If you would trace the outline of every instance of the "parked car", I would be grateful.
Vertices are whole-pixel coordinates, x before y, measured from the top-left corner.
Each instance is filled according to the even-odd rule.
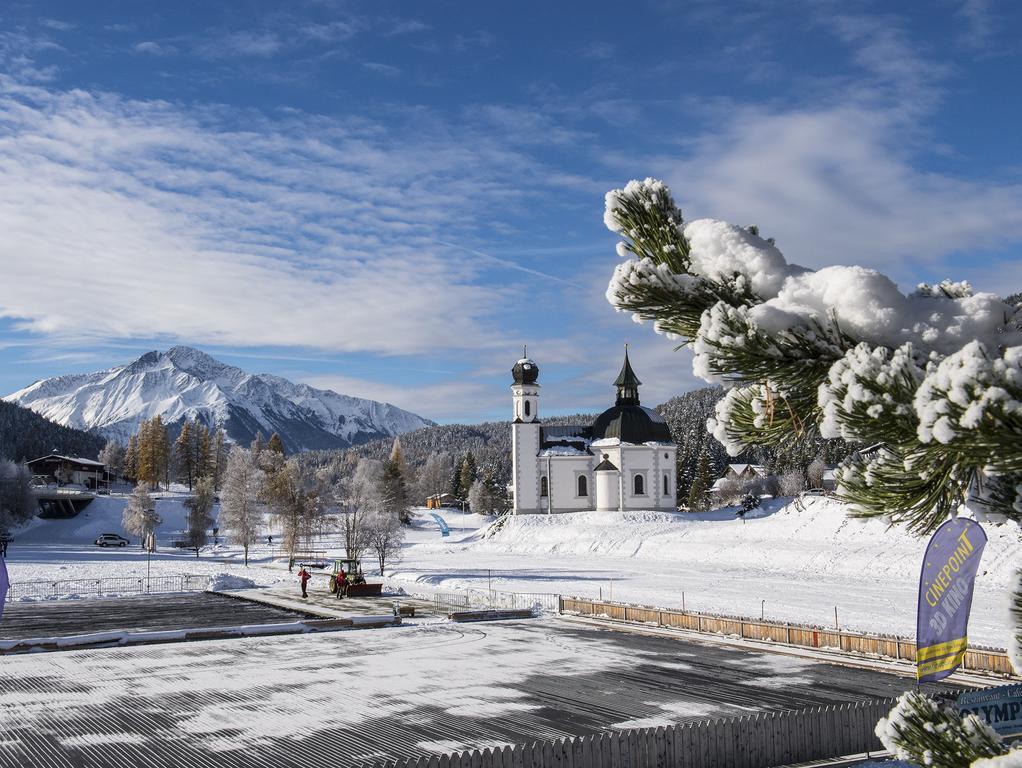
[[[114,546],[124,547],[130,543],[129,540],[117,534],[107,533],[103,533],[94,541],[95,545],[103,547]]]

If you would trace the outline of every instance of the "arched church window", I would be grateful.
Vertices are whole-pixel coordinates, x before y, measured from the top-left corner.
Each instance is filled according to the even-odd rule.
[[[634,495],[645,495],[644,482],[644,477],[640,474],[636,474],[633,481],[634,491]]]
[[[579,475],[577,479],[577,493],[580,497],[588,495],[587,482],[587,478],[583,475]]]
[[[525,416],[531,416],[531,404],[529,400],[524,400],[524,412]]]
[[[548,497],[548,480],[546,476],[542,476],[540,484],[540,497]]]
[[[669,486],[669,482],[668,475],[665,473],[663,477],[663,495],[670,495]]]

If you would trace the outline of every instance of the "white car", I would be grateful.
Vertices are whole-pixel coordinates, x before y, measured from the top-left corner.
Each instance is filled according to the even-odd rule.
[[[130,543],[129,540],[119,535],[110,533],[103,533],[94,541],[95,545],[103,547],[114,546],[125,547]]]

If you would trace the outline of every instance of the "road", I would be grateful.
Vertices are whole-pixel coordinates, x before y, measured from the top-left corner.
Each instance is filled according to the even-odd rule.
[[[694,641],[604,629],[556,618],[460,626],[430,621],[392,629],[41,654],[5,658],[0,687],[0,766],[117,768],[131,765],[248,768],[325,765],[342,766],[369,760],[587,734],[614,728],[636,727],[893,696],[911,685],[908,680],[884,673]]]

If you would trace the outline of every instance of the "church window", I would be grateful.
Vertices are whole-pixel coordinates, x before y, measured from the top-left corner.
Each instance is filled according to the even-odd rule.
[[[633,479],[634,495],[645,495],[644,482],[644,478],[642,474],[636,474]]]
[[[663,477],[663,493],[665,496],[670,495],[668,474],[665,473]]]
[[[587,479],[585,475],[579,475],[577,479],[577,495],[581,497],[588,495],[587,483]]]
[[[548,497],[548,480],[546,476],[542,476],[540,484],[540,497]]]
[[[524,405],[524,413],[527,417],[531,415],[531,404],[529,400],[525,400]]]

